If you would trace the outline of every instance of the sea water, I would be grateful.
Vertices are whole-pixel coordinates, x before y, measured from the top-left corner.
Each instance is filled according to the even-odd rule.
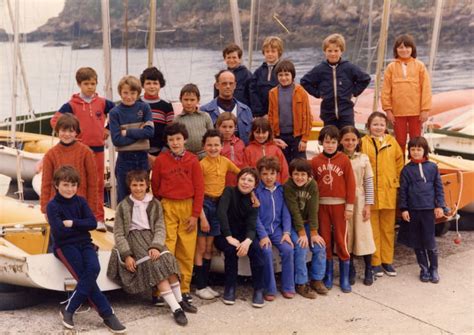
[[[58,47],[43,47],[43,42],[21,44],[21,51],[34,112],[39,113],[58,109],[63,103],[67,102],[72,94],[78,91],[75,79],[75,72],[79,67],[88,66],[93,67],[98,72],[99,80],[97,91],[100,95],[104,95],[104,68],[103,53],[101,49],[72,50],[70,46]],[[196,83],[201,91],[201,103],[206,103],[213,98],[214,75],[221,69],[225,68],[221,51],[195,48],[155,49],[154,63],[164,74],[167,83],[161,91],[161,98],[173,101],[178,100],[180,89],[187,83]],[[468,49],[454,51],[452,49],[438,52],[432,84],[434,93],[458,89],[474,88],[473,70],[474,56]],[[10,116],[12,103],[12,43],[0,43],[0,95],[1,99],[0,120]],[[295,63],[298,83],[302,75],[323,59],[322,51],[314,48],[285,50],[284,58],[289,58]],[[126,74],[125,53],[124,49],[112,49],[111,57],[113,100],[118,100],[117,85],[120,78]],[[128,51],[129,57],[129,74],[137,76],[147,67],[147,49],[133,49]],[[18,115],[27,113],[28,108],[21,80],[18,84]],[[255,51],[252,72],[264,61],[261,53]],[[427,50],[418,49],[419,59],[427,64]],[[247,60],[243,59],[246,66]],[[359,65],[365,67],[365,63]]]

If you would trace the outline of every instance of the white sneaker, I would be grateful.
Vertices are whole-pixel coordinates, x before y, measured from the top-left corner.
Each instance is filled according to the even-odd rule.
[[[96,230],[102,232],[106,232],[107,230],[107,229],[103,221],[99,221],[97,222],[97,226]]]
[[[214,290],[209,286],[208,286],[205,288],[215,296],[213,297],[217,297],[216,298],[220,296],[220,293]]]
[[[204,300],[210,300],[215,299],[215,298],[214,294],[210,291],[209,291],[207,287],[199,290],[196,290],[195,295]]]

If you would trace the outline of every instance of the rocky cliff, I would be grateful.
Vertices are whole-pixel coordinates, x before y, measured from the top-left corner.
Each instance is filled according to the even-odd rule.
[[[319,46],[323,38],[330,33],[339,32],[345,36],[350,47],[359,48],[366,47],[369,18],[369,0],[259,0],[256,27],[258,31],[258,45],[266,35],[280,35],[288,47],[310,47]],[[182,46],[218,48],[233,40],[233,32],[228,0],[157,0],[157,25],[156,46]],[[101,15],[100,0],[66,0],[64,9],[58,17],[52,18],[44,25],[27,36],[28,41],[69,41],[77,45],[96,47],[101,46]],[[434,19],[434,8],[435,0],[400,0],[392,2],[389,33],[389,44],[395,36],[402,33],[413,33],[417,41],[426,44],[430,37]],[[136,0],[128,1],[128,10],[125,11],[123,0],[110,0],[111,30],[113,47],[120,47],[124,45],[125,12],[128,17],[128,43],[130,48],[144,48],[147,42],[147,29],[149,18],[149,0]],[[472,0],[446,0],[444,5],[441,38],[441,43],[468,45],[472,44],[474,37],[474,24],[472,20]],[[250,0],[239,0],[242,31],[245,45],[247,45],[250,17]],[[371,14],[373,22],[373,45],[375,44],[380,26],[383,0],[374,0]],[[276,21],[275,16],[288,29],[289,33]]]

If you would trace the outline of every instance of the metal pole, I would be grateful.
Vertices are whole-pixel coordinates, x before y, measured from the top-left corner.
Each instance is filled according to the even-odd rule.
[[[234,36],[234,43],[241,47],[243,51],[243,49],[242,34],[240,20],[238,4],[238,0],[229,0],[232,19]]]
[[[125,57],[125,72],[127,76],[129,73],[129,68],[128,45],[128,0],[124,0],[124,37]]]
[[[435,65],[436,55],[437,51],[440,32],[441,28],[442,15],[443,0],[437,0],[436,3],[435,19],[433,29],[430,50],[428,69],[430,76],[432,77],[434,65]]]
[[[254,37],[255,15],[255,0],[251,0],[250,15],[249,39],[248,54],[248,68],[250,71],[252,66],[253,50]]]
[[[15,0],[14,17],[13,26],[14,42],[13,46],[12,67],[13,72],[12,75],[12,106],[11,117],[12,121],[11,126],[11,133],[10,137],[11,141],[11,147],[14,148],[16,147],[16,124],[18,96],[18,61],[19,39],[19,0]]]
[[[150,8],[149,29],[148,51],[148,67],[152,67],[153,65],[153,55],[155,47],[156,24],[156,0],[150,0]]]
[[[372,50],[372,29],[373,23],[372,16],[373,4],[373,0],[369,0],[369,7],[368,26],[368,37],[367,56],[367,72],[371,73],[370,72],[371,68]]]
[[[385,53],[387,41],[387,34],[389,23],[390,8],[391,0],[384,0],[383,13],[378,46],[378,52],[376,72],[375,85],[374,92],[373,111],[378,111],[378,103],[380,91],[381,78],[381,74],[384,63]]]
[[[110,100],[113,100],[112,87],[111,64],[111,47],[110,24],[109,0],[101,0],[102,18],[103,42],[104,64],[104,75],[105,79],[104,86],[105,97]],[[109,155],[110,183],[111,187],[110,200],[112,209],[116,209],[117,201],[116,183],[115,174],[115,152],[110,135],[107,141],[107,144]],[[104,176],[97,176],[100,178],[104,178]]]

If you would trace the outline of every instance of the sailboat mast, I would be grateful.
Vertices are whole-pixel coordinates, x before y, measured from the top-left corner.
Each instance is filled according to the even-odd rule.
[[[383,13],[381,25],[380,29],[380,33],[378,45],[378,51],[376,71],[375,85],[374,92],[373,111],[377,111],[380,92],[381,80],[381,74],[384,63],[385,55],[387,40],[387,34],[388,30],[391,0],[384,0]]]
[[[150,8],[149,29],[148,51],[148,67],[152,67],[153,65],[153,55],[155,47],[156,24],[156,0],[150,0]]]
[[[243,50],[242,34],[240,20],[238,4],[237,0],[229,0],[230,7],[233,26],[234,39],[234,43],[236,44]]]
[[[254,25],[255,17],[255,0],[251,0],[250,15],[249,39],[248,56],[248,69],[251,71],[252,64],[254,36],[254,29],[255,23]]]
[[[103,43],[104,65],[104,78],[105,76],[104,89],[105,97],[110,100],[113,100],[111,66],[111,46],[110,25],[109,0],[101,0]],[[111,187],[110,198],[111,208],[115,209],[117,202],[117,198],[115,172],[115,152],[114,147],[111,141],[110,135],[107,142],[109,153],[110,183]],[[104,176],[97,176],[100,178],[104,178]]]
[[[128,42],[128,0],[124,0],[124,38],[125,58],[125,72],[127,76],[129,73],[129,66],[128,47],[129,47]]]
[[[17,52],[17,56],[12,57],[17,59],[20,69],[22,80],[23,86],[25,93],[28,106],[28,111],[30,115],[34,117],[34,113],[33,106],[29,89],[28,82],[26,77],[26,73],[23,61],[20,47],[18,46]],[[14,18],[14,16],[12,12],[12,9],[10,0],[7,0],[7,4],[8,10],[9,15],[12,26],[12,31],[15,31],[15,25],[18,20]]]
[[[433,72],[438,45],[439,38],[441,27],[443,0],[436,0],[435,18],[431,42],[429,59],[428,70],[431,77]]]
[[[14,38],[12,64],[13,75],[12,78],[12,107],[11,116],[12,120],[11,129],[11,136],[10,134],[11,142],[11,147],[14,148],[16,147],[16,119],[17,113],[18,91],[18,63],[19,41],[19,0],[15,0],[15,17],[13,21],[13,30]]]

